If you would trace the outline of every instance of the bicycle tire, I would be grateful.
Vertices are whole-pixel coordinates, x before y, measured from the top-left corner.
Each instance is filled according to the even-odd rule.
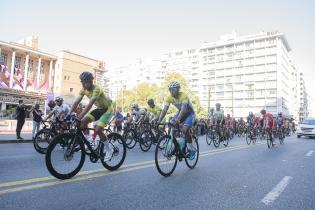
[[[49,145],[47,151],[45,158],[46,166],[49,172],[55,177],[62,180],[67,179],[69,179],[76,175],[81,169],[84,163],[86,152],[85,154],[84,142],[79,138],[75,140],[75,144],[79,145],[79,150],[76,150],[77,152],[82,151],[80,152],[81,154],[79,163],[75,168],[75,169],[68,173],[61,173],[57,171],[53,163],[52,164],[52,160],[51,156],[53,151],[58,147],[55,146],[62,145],[66,147],[67,147],[67,142],[69,140],[75,137],[75,133],[64,133],[66,134],[61,134],[56,136]],[[64,154],[64,157],[66,157],[66,154]],[[72,146],[73,145],[68,145],[68,146]],[[66,152],[69,150],[65,150]]]
[[[41,154],[45,154],[50,143],[55,135],[49,128],[45,128],[43,129],[42,129],[38,132],[36,134],[34,138],[33,139],[33,145],[36,151]],[[44,147],[39,143],[41,142],[47,142],[47,146],[44,146]],[[44,139],[40,137],[43,135],[44,135]]]
[[[209,145],[211,145],[213,138],[212,136],[213,134],[212,130],[209,129],[207,132],[206,137],[206,143]]]
[[[118,144],[122,146],[122,156],[120,160],[118,160],[118,163],[111,165],[110,162],[111,164],[113,160],[112,159],[109,161],[105,161],[104,158],[100,158],[103,166],[107,169],[111,171],[117,170],[124,162],[126,156],[127,148],[126,144],[123,137],[120,134],[113,132],[114,133],[110,133],[107,137],[107,141],[113,146],[114,152],[112,156],[113,157],[117,157],[119,153],[121,153],[120,149],[118,148]],[[104,146],[103,143],[100,149],[101,151],[101,154],[104,154]]]
[[[132,129],[131,129],[127,131],[124,136],[125,142],[128,149],[130,149],[134,148],[136,144],[136,139],[135,141],[136,135],[136,134],[134,130]]]
[[[167,177],[171,175],[174,171],[176,167],[177,163],[177,158],[178,160],[176,153],[177,153],[173,140],[167,135],[166,135],[161,138],[160,139],[156,147],[155,152],[155,164],[158,171],[162,176]],[[170,170],[166,171],[165,172],[162,168],[162,166],[167,164],[165,162],[173,158],[174,158],[175,158],[173,164],[170,164]],[[162,157],[166,158],[166,160],[161,160],[159,157],[160,153]],[[173,151],[166,151],[168,150],[175,150]],[[169,141],[172,141],[170,144]]]
[[[140,138],[140,149],[144,152],[148,152],[146,151],[150,150],[151,146],[153,143],[154,136],[152,132],[149,130],[145,130],[145,131],[141,133]],[[143,137],[144,135],[145,137],[145,138]]]
[[[188,168],[193,169],[196,165],[199,159],[199,144],[196,137],[193,136],[192,139],[192,143],[196,150],[196,155],[194,159],[193,160],[189,160],[189,158],[187,157],[185,158],[185,162]],[[192,164],[189,162],[192,161]],[[186,148],[187,150],[187,147]]]

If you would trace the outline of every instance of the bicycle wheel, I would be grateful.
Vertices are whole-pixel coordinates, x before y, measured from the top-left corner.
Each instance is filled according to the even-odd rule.
[[[159,140],[159,141],[156,147],[155,152],[155,163],[158,171],[161,175],[166,177],[171,175],[175,169],[177,164],[177,157],[174,143],[170,136],[166,135]]]
[[[116,133],[111,133],[107,136],[107,140],[109,144],[110,149],[113,151],[111,159],[107,161],[104,160],[105,152],[104,146],[103,142],[101,142],[100,151],[101,158],[100,158],[102,163],[105,168],[111,171],[113,171],[119,168],[123,163],[125,159],[126,155],[127,148],[124,139],[120,134]]]
[[[210,128],[207,132],[206,137],[206,143],[209,145],[211,145],[213,139],[212,134],[213,136],[213,132]]]
[[[229,138],[226,136],[224,136],[223,143],[224,146],[227,147],[229,143]],[[226,135],[226,134],[225,133],[225,135]]]
[[[36,151],[42,154],[45,154],[50,143],[55,135],[51,130],[51,129],[46,128],[48,129],[42,129],[37,133],[33,139],[33,145]]]
[[[49,172],[55,177],[59,179],[68,179],[74,176],[79,172],[83,165],[85,160],[85,151],[84,144],[81,138],[75,138],[76,135],[73,133],[67,133],[65,134],[61,134],[55,137],[49,145],[47,151],[45,159],[46,165]],[[71,143],[72,139],[74,140],[72,145]]]
[[[272,141],[271,134],[269,133],[266,134],[267,144],[268,148],[271,148],[272,146]]]
[[[147,131],[142,132],[140,136],[140,147],[143,152],[147,152],[150,149],[153,142],[154,137],[153,133],[149,130],[145,130]]]
[[[279,140],[280,144],[283,144],[284,142],[284,137],[285,139],[284,134],[284,133],[280,131],[279,136]]]
[[[216,132],[215,132],[212,137],[213,137],[212,142],[213,140],[213,144],[217,149],[219,147],[220,143],[220,138],[218,133]]]
[[[124,135],[125,142],[128,149],[131,149],[135,147],[136,143],[135,139],[136,137],[135,131],[131,129],[129,130],[127,130],[127,131]]]
[[[196,137],[193,136],[192,139],[192,144],[193,146],[196,150],[196,154],[194,159],[192,160],[190,160],[187,156],[185,159],[186,165],[191,169],[193,169],[196,165],[198,161],[199,157],[199,145],[197,140]],[[186,151],[187,149],[186,153],[186,155],[188,151],[186,146]]]
[[[245,138],[248,145],[250,145],[251,142],[250,135],[247,131],[245,134]]]
[[[256,137],[252,131],[251,133],[251,139],[254,145],[255,144],[256,144],[257,135]]]

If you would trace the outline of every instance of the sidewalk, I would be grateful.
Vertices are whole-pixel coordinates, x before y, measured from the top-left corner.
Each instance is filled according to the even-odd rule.
[[[14,133],[10,134],[6,133],[7,134],[0,133],[0,144],[5,143],[23,143],[32,142],[32,134],[30,133],[23,133],[22,131],[21,137],[25,139],[23,140],[17,140],[16,138],[16,134]]]

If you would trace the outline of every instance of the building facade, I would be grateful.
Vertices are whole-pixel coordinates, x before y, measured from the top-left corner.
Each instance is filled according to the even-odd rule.
[[[309,97],[306,91],[305,82],[303,73],[300,73],[299,76],[299,118],[298,118],[301,123],[304,119],[308,117],[309,113],[309,106],[308,108],[309,101]]]
[[[146,66],[156,66],[156,74],[150,73],[150,82],[160,84],[163,80],[167,72],[180,72],[188,81],[192,91],[199,96],[200,101],[205,108],[215,107],[215,103],[220,102],[226,113],[229,113],[235,117],[242,117],[247,116],[249,112],[259,113],[262,108],[274,114],[282,112],[286,115],[294,117],[298,117],[299,108],[297,96],[299,94],[298,81],[298,70],[290,58],[289,53],[291,49],[284,34],[277,32],[262,32],[257,34],[245,36],[237,36],[235,32],[231,34],[222,36],[219,41],[203,44],[198,48],[171,52],[164,55],[157,59],[155,63]],[[128,87],[132,87],[137,84],[136,80],[132,79],[130,75],[138,75],[137,79],[141,81],[148,81],[147,76],[148,71],[137,68],[131,68],[128,66],[122,69],[119,77],[113,77],[118,88],[120,83]],[[124,70],[129,69],[128,74]],[[127,81],[124,75],[128,75]]]
[[[107,90],[104,76],[106,71],[104,62],[81,55],[65,50],[52,54],[38,50],[38,37],[32,36],[17,43],[0,41],[0,117],[6,117],[11,115],[21,98],[27,106],[31,106],[38,102],[41,106],[41,110],[45,108],[45,103],[56,96],[63,96],[66,103],[72,103],[82,87],[79,78],[80,73],[87,70],[92,72],[95,76],[95,83],[101,86],[102,90]]]

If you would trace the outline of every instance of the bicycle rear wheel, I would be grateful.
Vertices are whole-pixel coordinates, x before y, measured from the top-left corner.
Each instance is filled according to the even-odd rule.
[[[191,169],[193,169],[196,165],[198,161],[199,157],[199,145],[197,140],[196,137],[193,136],[192,139],[192,145],[196,150],[196,154],[194,159],[192,160],[190,160],[187,156],[185,159],[186,165]],[[187,147],[186,148],[187,150]]]
[[[217,149],[219,147],[220,143],[220,138],[218,133],[216,132],[215,132],[212,137],[213,137],[213,144]]]
[[[107,136],[107,140],[109,144],[110,149],[113,151],[111,159],[107,161],[104,160],[105,153],[104,146],[103,142],[99,142],[102,143],[102,144],[100,148],[101,152],[100,151],[101,157],[101,159],[100,157],[102,163],[105,168],[111,171],[117,170],[123,163],[125,159],[126,155],[127,148],[124,139],[120,134],[116,133],[111,133]]]
[[[40,153],[41,154],[45,154],[50,143],[55,135],[51,130],[52,129],[45,128],[47,129],[41,129],[35,136],[33,140],[33,145],[36,151]]]
[[[49,145],[47,151],[45,159],[47,168],[50,173],[55,177],[59,179],[68,179],[74,176],[79,172],[83,165],[85,160],[85,150],[83,141],[80,138],[74,139],[76,135],[71,133],[67,133],[65,134],[61,134],[55,137]],[[73,143],[71,144],[72,139]]]
[[[171,175],[174,171],[176,167],[177,163],[177,159],[176,150],[174,143],[170,136],[166,135],[162,137],[161,137],[156,147],[155,152],[155,163],[158,171],[161,175],[166,177]]]
[[[251,140],[249,132],[246,132],[245,134],[245,138],[248,145],[250,145],[251,141]]]

